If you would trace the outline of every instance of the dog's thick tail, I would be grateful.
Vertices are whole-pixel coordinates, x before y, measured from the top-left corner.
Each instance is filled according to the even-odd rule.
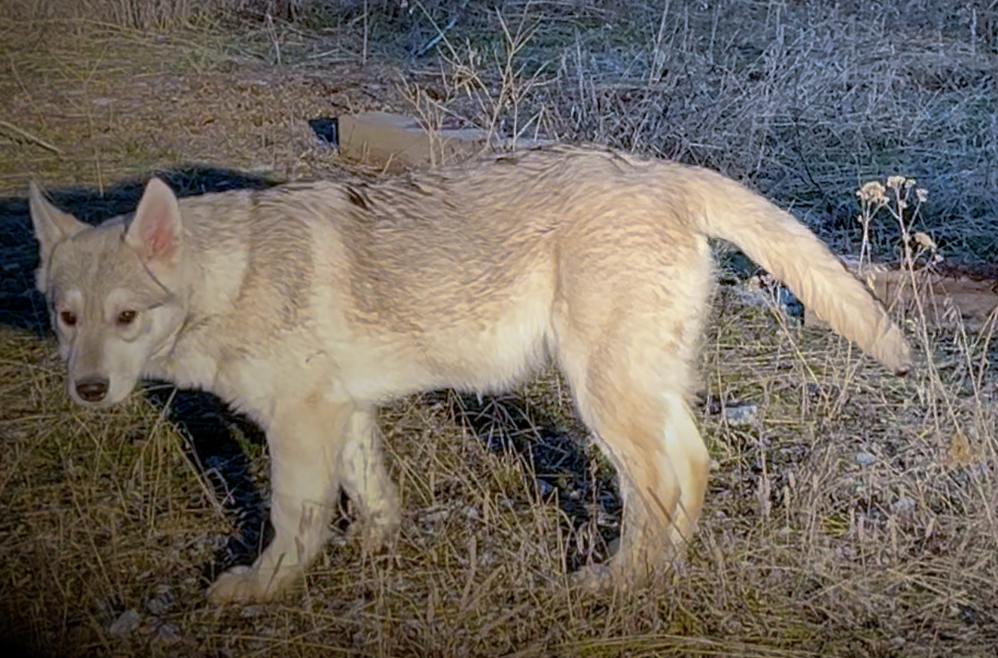
[[[911,350],[902,333],[889,317],[883,307],[810,230],[791,215],[736,182],[706,170],[698,170],[699,174],[710,178],[706,185],[692,185],[704,203],[700,228],[705,234],[732,242],[772,275],[784,282],[804,304],[841,335],[853,341],[885,366],[900,374],[907,372],[913,365]]]

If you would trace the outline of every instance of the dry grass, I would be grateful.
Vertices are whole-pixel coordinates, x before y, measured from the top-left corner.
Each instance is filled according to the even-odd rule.
[[[241,522],[215,475],[201,476],[184,435],[143,395],[110,412],[90,412],[70,406],[53,342],[8,326],[0,332],[0,635],[45,656],[616,655],[874,656],[993,655],[998,642],[998,544],[993,330],[929,334],[916,316],[904,320],[923,362],[906,380],[888,377],[840,339],[767,310],[766,293],[722,284],[703,350],[703,395],[695,407],[715,465],[700,533],[690,547],[686,568],[659,593],[600,598],[568,589],[566,575],[573,566],[602,557],[619,530],[619,507],[609,469],[587,444],[562,383],[549,371],[510,395],[479,400],[444,392],[398,401],[382,418],[393,475],[403,492],[404,520],[393,551],[366,561],[346,532],[349,507],[334,525],[335,539],[299,594],[280,605],[218,610],[204,604],[206,577]],[[28,176],[98,188],[157,169],[196,162],[261,171],[271,176],[341,175],[345,163],[313,144],[306,119],[351,110],[407,107],[398,83],[423,89],[422,110],[511,134],[595,139],[703,163],[746,178],[786,205],[794,204],[823,235],[860,253],[855,187],[896,171],[915,175],[931,195],[914,230],[928,230],[947,256],[995,258],[994,231],[981,224],[993,209],[994,169],[981,166],[996,149],[993,29],[984,4],[966,3],[953,16],[926,3],[884,4],[879,13],[842,3],[695,3],[673,1],[663,19],[660,8],[508,3],[501,15],[470,7],[438,43],[445,58],[438,66],[359,66],[423,47],[434,36],[427,14],[444,30],[459,5],[426,2],[424,15],[372,3],[365,18],[346,3],[333,28],[305,4],[302,22],[189,27],[155,35],[79,22],[52,41],[18,23],[0,24],[0,95],[14,132],[0,129],[0,189],[21,195]],[[12,230],[0,232],[7,276],[28,283],[23,207],[11,204]],[[234,421],[224,421],[250,457],[249,479],[266,491],[266,451]],[[898,251],[899,225],[880,216],[870,223],[874,253]],[[729,422],[727,408],[755,406],[748,424]],[[201,457],[201,466],[215,473],[228,465]]]
[[[76,22],[94,22],[130,28],[146,29],[174,27],[205,21],[212,22],[220,15],[248,15],[268,20],[279,19],[296,19],[301,10],[302,0],[9,0],[5,5],[11,19],[24,23],[56,21],[64,25]]]

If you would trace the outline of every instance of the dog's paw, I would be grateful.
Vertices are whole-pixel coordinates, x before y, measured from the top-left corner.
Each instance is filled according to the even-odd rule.
[[[653,568],[646,567],[643,562],[637,567],[617,556],[605,564],[589,565],[581,568],[572,575],[572,584],[577,588],[596,593],[615,591],[624,593],[637,591],[647,587],[656,588],[665,586],[669,579],[685,574],[685,561],[680,559],[664,562]]]
[[[392,545],[397,535],[399,524],[398,519],[373,519],[361,522],[354,530],[355,536],[359,539],[362,552],[366,555],[375,554]]]
[[[573,586],[583,590],[595,593],[600,593],[612,590],[616,587],[617,583],[610,567],[602,564],[596,564],[583,567],[571,575],[571,581]]]
[[[623,559],[621,555],[616,555],[606,563],[581,567],[574,575],[574,583],[576,587],[595,593],[613,591],[624,593],[635,591],[649,584],[654,572],[643,566],[636,566],[633,562]]]
[[[368,555],[376,554],[389,547],[393,544],[397,536],[401,518],[401,514],[397,505],[386,505],[377,511],[359,515],[358,519],[351,526],[348,532],[348,536],[351,541],[359,541],[363,554]]]
[[[273,600],[283,593],[286,583],[275,578],[273,573],[264,576],[255,568],[244,566],[237,566],[230,569],[221,574],[208,590],[207,597],[211,605],[265,603]]]

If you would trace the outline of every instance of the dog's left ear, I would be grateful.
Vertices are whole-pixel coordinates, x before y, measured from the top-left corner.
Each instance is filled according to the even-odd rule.
[[[40,266],[36,274],[36,281],[38,289],[44,294],[46,287],[47,272],[51,254],[58,243],[88,228],[88,225],[78,220],[73,216],[58,209],[48,201],[36,181],[32,180],[29,187],[29,208],[36,238],[40,247]]]
[[[43,259],[50,253],[55,244],[64,239],[72,236],[89,226],[78,220],[70,214],[62,211],[57,208],[48,201],[37,182],[32,180],[29,186],[29,208],[36,235],[42,249]]]
[[[154,178],[149,181],[141,198],[134,216],[127,229],[124,238],[126,243],[136,251],[143,263],[155,273],[166,273],[172,270],[179,260],[181,252],[183,229],[177,198],[167,184],[160,179]]]

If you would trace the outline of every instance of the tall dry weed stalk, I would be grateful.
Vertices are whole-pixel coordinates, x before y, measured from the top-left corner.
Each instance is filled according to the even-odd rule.
[[[952,386],[948,386],[934,357],[938,350],[937,340],[932,331],[924,301],[934,294],[931,279],[936,267],[944,258],[935,242],[926,232],[912,231],[929,196],[927,190],[916,185],[915,179],[893,174],[883,183],[874,180],[865,184],[856,192],[862,208],[857,220],[862,228],[860,259],[860,273],[870,266],[870,228],[873,221],[883,214],[898,227],[900,237],[899,254],[900,268],[904,273],[899,298],[912,299],[915,314],[907,320],[914,329],[923,350],[925,378],[931,393],[924,396],[939,430],[940,423],[938,403],[942,399],[945,408],[940,412],[959,428],[961,423],[956,412],[957,398]],[[988,353],[996,327],[995,314],[976,335],[968,334],[957,312],[956,347],[971,378],[976,410],[975,425],[991,422],[985,418],[986,376],[989,365]]]
[[[545,65],[530,71],[521,54],[535,36],[540,25],[528,17],[525,6],[523,13],[512,22],[499,9],[495,11],[501,38],[491,44],[491,50],[466,40],[463,45],[452,42],[446,31],[433,24],[438,33],[435,43],[441,58],[441,80],[445,92],[442,98],[436,98],[418,85],[403,81],[401,85],[403,94],[413,106],[422,125],[433,135],[448,117],[464,122],[469,120],[487,132],[489,144],[510,147],[525,138],[537,139],[542,133],[544,110],[524,116],[526,100],[544,81]],[[475,109],[470,113],[456,111],[453,106],[463,103]]]

